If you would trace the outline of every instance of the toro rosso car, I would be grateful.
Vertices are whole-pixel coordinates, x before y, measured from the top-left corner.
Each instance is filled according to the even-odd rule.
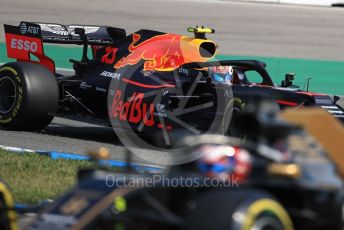
[[[132,171],[116,173],[110,171],[83,169],[78,174],[79,182],[62,196],[39,213],[26,229],[35,230],[45,230],[51,228],[58,230],[71,229],[124,229],[128,230],[135,229],[211,230],[215,229],[246,230],[256,230],[331,229],[335,230],[343,229],[343,207],[344,203],[342,150],[344,130],[340,123],[324,111],[311,109],[311,110],[288,111],[283,115],[286,119],[305,125],[320,141],[322,145],[298,126],[273,118],[269,122],[258,117],[250,117],[257,120],[257,126],[250,130],[255,131],[244,143],[238,139],[215,135],[206,135],[190,136],[184,139],[185,144],[184,153],[194,152],[201,156],[196,160],[182,165],[174,166],[164,172],[153,174],[137,174]],[[327,138],[329,132],[340,138],[335,140]],[[246,123],[244,118],[238,125]]]
[[[187,29],[195,35],[191,37],[149,30],[141,30],[129,35],[123,29],[106,26],[62,25],[56,24],[21,22],[19,26],[5,25],[7,56],[18,61],[3,65],[0,69],[0,125],[8,129],[39,130],[47,127],[56,114],[63,116],[71,114],[77,115],[77,119],[90,118],[95,121],[111,125],[117,129],[130,130],[140,134],[150,134],[158,132],[168,133],[172,130],[181,128],[197,134],[210,130],[220,131],[224,134],[230,133],[228,128],[233,112],[244,111],[254,104],[253,96],[260,94],[270,97],[283,109],[287,107],[300,108],[306,106],[320,106],[344,121],[344,111],[328,95],[304,92],[292,85],[292,75],[288,75],[281,86],[276,86],[266,70],[264,63],[252,60],[234,61],[216,61],[217,44],[204,35],[215,30],[201,27]],[[74,71],[72,75],[62,74],[56,70],[54,61],[44,54],[44,43],[83,45],[82,60],[71,60]],[[261,79],[251,82],[249,72],[256,72]]]

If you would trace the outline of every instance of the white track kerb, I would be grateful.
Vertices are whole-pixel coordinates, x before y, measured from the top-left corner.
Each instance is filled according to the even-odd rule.
[[[227,1],[246,2],[256,2],[269,3],[284,4],[301,5],[320,6],[330,6],[344,4],[344,0],[225,0]]]

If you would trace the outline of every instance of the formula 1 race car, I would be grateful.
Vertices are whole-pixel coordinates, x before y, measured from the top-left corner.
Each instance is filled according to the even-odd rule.
[[[245,142],[219,135],[189,136],[183,140],[187,144],[183,151],[200,153],[200,158],[184,165],[174,166],[165,173],[149,174],[136,174],[132,172],[116,173],[105,171],[85,169],[80,171],[78,184],[49,206],[40,212],[36,219],[26,228],[32,230],[43,230],[52,227],[57,230],[68,229],[182,229],[199,230],[222,229],[240,230],[259,229],[280,230],[303,229],[343,229],[344,190],[342,177],[344,172],[343,161],[337,161],[342,155],[342,143],[329,140],[312,117],[324,125],[340,139],[344,136],[343,126],[326,112],[317,110],[307,110],[298,112],[292,111],[284,114],[285,119],[302,123],[315,133],[321,133],[325,139],[320,140],[326,150],[319,145],[319,140],[313,138],[297,125],[288,123],[272,117],[268,122],[260,116],[250,118],[256,120],[255,129],[251,129],[251,136]],[[237,121],[245,130],[245,118],[243,122]],[[312,120],[308,127],[306,120]],[[331,152],[326,151],[332,148]]]
[[[327,95],[302,91],[292,85],[292,75],[288,75],[281,86],[276,86],[267,72],[264,63],[252,60],[236,61],[214,61],[217,50],[216,43],[206,38],[205,33],[214,33],[214,30],[201,27],[189,28],[188,31],[194,33],[194,37],[185,36],[148,30],[141,30],[127,36],[124,29],[105,26],[91,26],[71,25],[67,26],[56,24],[21,22],[19,26],[5,25],[6,44],[8,57],[18,60],[0,67],[0,126],[10,129],[37,130],[45,128],[57,113],[61,116],[72,114],[77,115],[77,119],[87,118],[106,125],[112,125],[115,129],[132,131],[136,134],[150,134],[160,132],[166,134],[175,129],[182,129],[198,134],[209,131],[230,134],[229,126],[233,112],[247,110],[252,104],[252,96],[259,94],[271,97],[282,109],[289,107],[320,106],[344,121],[344,110],[340,107]],[[71,75],[57,73],[53,60],[44,54],[43,43],[64,44],[75,44],[84,46],[81,60],[71,60],[75,72]],[[219,80],[219,76],[224,73],[212,67],[221,67],[230,68],[231,76],[229,80]],[[248,72],[256,71],[262,79],[251,83]],[[92,51],[92,58],[88,58],[89,45]],[[165,138],[167,145],[169,138]]]

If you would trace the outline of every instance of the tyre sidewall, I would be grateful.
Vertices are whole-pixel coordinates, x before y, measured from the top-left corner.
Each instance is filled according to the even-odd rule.
[[[9,63],[1,67],[0,70],[7,70],[5,73],[15,81],[17,96],[15,105],[11,111],[7,114],[1,114],[2,116],[0,125],[6,126],[8,128],[12,129],[33,130],[37,129],[38,130],[46,126],[53,118],[57,110],[59,94],[58,87],[55,77],[48,69],[38,64],[21,62],[19,63]],[[0,72],[0,77],[2,76],[1,71]]]
[[[16,97],[13,108],[8,112],[6,113],[0,113],[0,125],[4,125],[12,123],[14,123],[19,113],[21,112],[22,108],[23,101],[24,95],[23,97],[25,90],[26,92],[25,84],[23,84],[24,79],[19,71],[11,66],[7,65],[5,65],[0,67],[0,79],[4,77],[8,77],[12,79],[15,85],[16,89]]]
[[[276,230],[292,230],[293,228],[292,222],[288,214],[282,206],[275,199],[270,196],[256,196],[252,195],[251,197],[247,197],[244,202],[239,205],[234,215],[238,215],[244,217],[238,222],[239,218],[233,218],[232,225],[230,229],[241,230],[248,230],[253,229],[254,225],[257,229],[260,229],[256,226],[259,221],[263,221],[267,224],[274,226],[276,226]]]
[[[241,99],[237,97],[233,97],[227,105],[225,109],[224,117],[223,118],[221,128],[221,132],[223,135],[227,135],[230,136],[234,132],[232,123],[232,119],[243,111],[245,110],[245,102]]]
[[[274,197],[264,191],[257,189],[246,189],[230,190],[225,189],[221,190],[214,190],[206,192],[196,197],[193,201],[196,208],[187,212],[186,225],[185,229],[189,230],[194,229],[204,230],[217,229],[245,230],[249,230],[262,218],[270,217],[279,226],[284,226],[280,229],[292,230],[293,226],[292,222],[288,214],[282,206]]]

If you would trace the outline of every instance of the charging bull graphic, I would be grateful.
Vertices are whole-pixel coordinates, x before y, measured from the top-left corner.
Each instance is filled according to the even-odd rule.
[[[216,50],[216,44],[210,40],[190,38],[190,37],[173,34],[168,34],[158,35],[137,44],[141,37],[140,34],[133,34],[133,40],[128,49],[130,54],[124,57],[117,62],[114,67],[118,69],[128,65],[135,65],[141,60],[145,61],[143,67],[145,71],[157,70],[158,71],[170,71],[188,62],[202,62],[214,57]]]

